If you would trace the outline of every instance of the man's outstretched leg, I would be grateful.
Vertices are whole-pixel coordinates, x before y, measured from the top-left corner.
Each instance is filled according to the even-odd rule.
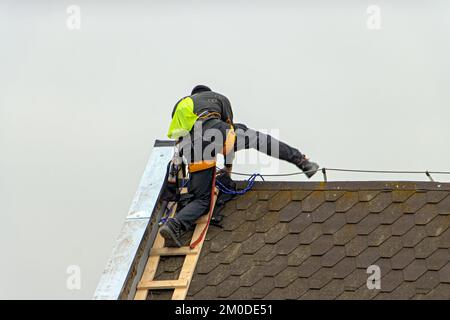
[[[319,168],[318,164],[309,160],[297,149],[292,147],[287,144],[276,139],[271,136],[249,128],[243,124],[234,124],[236,136],[235,151],[246,149],[255,149],[268,155],[283,160],[290,162],[298,167],[310,178],[314,175]]]
[[[178,248],[182,246],[180,239],[184,232],[192,228],[197,219],[209,211],[212,191],[213,176],[215,173],[216,168],[214,167],[204,170],[194,172],[190,174],[189,185],[188,189],[189,193],[193,195],[193,200],[190,202],[178,212],[174,218],[168,220],[160,229],[160,234],[166,239],[175,243]]]

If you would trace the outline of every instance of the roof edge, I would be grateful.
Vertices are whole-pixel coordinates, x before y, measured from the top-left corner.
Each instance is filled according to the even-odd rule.
[[[344,191],[359,190],[382,190],[391,191],[395,190],[436,191],[450,191],[450,183],[418,181],[343,181],[321,182],[307,182],[285,181],[256,181],[252,189],[257,190],[311,190],[315,191],[326,190],[340,190]],[[241,187],[246,184],[246,181],[237,181],[238,187]]]

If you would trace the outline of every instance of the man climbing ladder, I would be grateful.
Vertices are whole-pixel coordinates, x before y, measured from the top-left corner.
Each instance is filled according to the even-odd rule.
[[[162,237],[179,247],[182,245],[180,241],[181,235],[192,227],[194,223],[198,218],[211,210],[210,205],[214,179],[216,172],[216,157],[218,153],[223,153],[225,161],[225,171],[231,172],[235,152],[240,150],[253,148],[268,155],[290,162],[302,170],[308,178],[312,177],[319,168],[317,164],[309,160],[297,149],[270,136],[249,128],[245,124],[233,123],[233,114],[230,102],[225,96],[212,91],[208,86],[200,85],[193,88],[191,95],[183,98],[177,102],[172,113],[172,120],[167,137],[177,140],[177,148],[176,157],[184,156],[187,160],[190,178],[188,188],[188,192],[191,197],[189,201],[177,214],[174,218],[168,219],[159,231]]]

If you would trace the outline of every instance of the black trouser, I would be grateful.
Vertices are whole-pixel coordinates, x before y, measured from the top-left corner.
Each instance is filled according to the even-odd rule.
[[[188,190],[192,196],[192,200],[177,213],[176,218],[182,225],[185,230],[189,230],[199,217],[209,212],[211,199],[213,175],[215,172],[216,168],[214,167],[208,169],[191,173],[189,181]]]
[[[199,217],[209,212],[211,196],[213,175],[215,172],[215,168],[211,168],[206,170],[190,173],[190,178],[188,190],[192,196],[192,200],[178,212],[176,218],[182,225],[185,230],[189,230]],[[237,138],[235,143],[234,150],[236,151],[253,148],[270,156],[276,156],[278,158],[295,164],[302,156],[300,151],[268,135],[249,128],[242,124],[235,124],[234,126]],[[278,143],[278,155],[273,153]]]
[[[235,123],[234,127],[236,135],[236,141],[234,149],[236,151],[247,149],[255,149],[268,155],[295,164],[303,157],[302,153],[297,149],[292,147],[287,144],[276,139],[271,136],[249,128],[243,124]]]

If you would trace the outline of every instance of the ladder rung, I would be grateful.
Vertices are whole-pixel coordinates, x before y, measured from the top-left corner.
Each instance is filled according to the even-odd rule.
[[[169,289],[182,288],[187,287],[189,281],[185,280],[153,280],[151,281],[141,281],[138,286],[137,289]]]
[[[196,248],[192,249],[188,246],[184,246],[186,247],[170,247],[156,248],[152,248],[150,254],[152,256],[179,256],[191,254],[197,254],[198,250]]]

